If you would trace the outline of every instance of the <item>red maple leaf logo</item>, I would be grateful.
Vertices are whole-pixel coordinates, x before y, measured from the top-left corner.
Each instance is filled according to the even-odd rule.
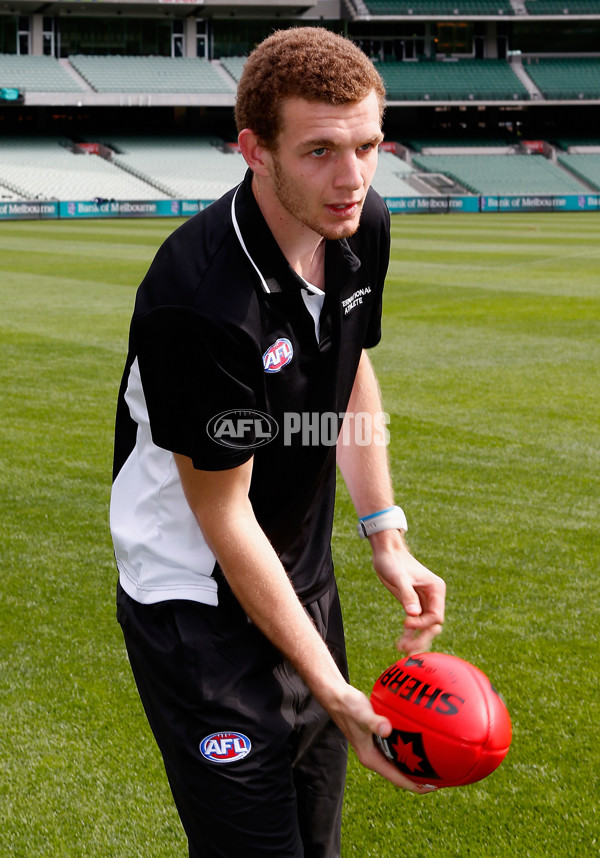
[[[414,749],[411,740],[405,743],[399,735],[397,744],[392,745],[393,750],[396,752],[396,758],[398,762],[406,767],[410,772],[416,773],[420,769],[420,765],[423,761],[423,758],[414,753]]]

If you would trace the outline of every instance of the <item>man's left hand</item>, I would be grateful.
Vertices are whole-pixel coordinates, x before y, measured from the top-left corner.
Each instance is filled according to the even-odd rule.
[[[383,531],[372,535],[369,539],[373,553],[373,565],[382,583],[402,604],[406,613],[404,624],[404,632],[397,642],[397,648],[409,655],[427,651],[435,637],[441,632],[444,617],[446,583],[412,556],[398,531]]]

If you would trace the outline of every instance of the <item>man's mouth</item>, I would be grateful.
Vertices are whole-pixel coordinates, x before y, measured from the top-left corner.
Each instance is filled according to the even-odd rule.
[[[346,217],[354,215],[358,209],[360,204],[359,202],[348,202],[344,203],[325,205],[330,212],[336,216]]]

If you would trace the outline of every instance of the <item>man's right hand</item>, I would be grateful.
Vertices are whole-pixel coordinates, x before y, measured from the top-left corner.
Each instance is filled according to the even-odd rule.
[[[376,713],[366,695],[347,683],[336,704],[327,703],[326,709],[345,735],[356,753],[360,763],[388,780],[397,787],[422,795],[436,790],[436,787],[421,787],[404,776],[383,754],[374,744],[374,734],[385,738],[392,732],[392,725],[388,719]]]

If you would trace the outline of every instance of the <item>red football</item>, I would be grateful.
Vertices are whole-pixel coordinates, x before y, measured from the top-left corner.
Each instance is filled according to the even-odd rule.
[[[388,738],[375,737],[376,742],[385,755],[405,775],[416,783],[445,787],[465,785],[483,779],[498,767],[508,752],[511,740],[511,722],[507,708],[485,674],[473,665],[457,657],[441,653],[426,653],[403,658],[388,668],[375,683],[371,696],[371,702],[376,712],[388,718],[394,727]]]

